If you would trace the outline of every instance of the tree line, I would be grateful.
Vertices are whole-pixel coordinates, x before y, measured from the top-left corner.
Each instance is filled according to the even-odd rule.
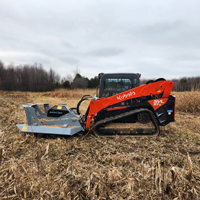
[[[78,69],[76,69],[74,79],[69,75],[61,79],[60,75],[53,70],[46,71],[41,64],[36,63],[32,64],[28,64],[16,66],[12,64],[5,66],[1,60],[0,63],[0,90],[11,91],[30,91],[35,92],[50,91],[59,88],[75,89],[76,88],[96,88],[99,84],[100,80],[96,75],[94,78],[88,79],[87,77],[81,76]],[[200,91],[200,76],[198,77],[186,77],[178,79],[171,79],[174,83],[173,91]],[[146,79],[141,79],[140,84],[144,84],[150,80]]]
[[[177,92],[188,91],[200,91],[200,76],[196,76],[198,77],[184,77],[177,79],[172,79],[170,80],[174,82],[173,92],[174,91],[179,91]],[[144,84],[149,81],[151,80],[148,79],[142,79],[140,82],[140,84]]]
[[[63,88],[67,88],[71,89],[80,88],[84,89],[87,88],[95,88],[99,85],[100,81],[98,77],[96,76],[93,78],[89,79],[86,77],[80,75],[80,73],[76,73],[76,74],[72,82],[69,82],[71,81],[65,79],[65,78],[61,80],[62,86]]]
[[[178,79],[173,79],[171,80],[175,83],[174,84],[173,90],[176,91],[200,91],[200,76],[198,77],[185,77]]]
[[[76,73],[76,75],[73,80],[73,78],[72,77],[64,78],[61,79],[60,75],[56,73],[53,69],[46,71],[41,64],[36,63],[32,64],[27,64],[23,65],[15,66],[11,64],[7,66],[6,67],[2,61],[0,61],[0,90],[11,91],[30,91],[35,92],[50,91],[59,88],[66,88],[70,89],[79,88],[95,88],[99,85],[99,81],[98,77],[95,77],[89,80],[88,78],[84,77],[83,77],[78,73]]]
[[[0,64],[0,90],[13,91],[35,91],[33,92],[42,91],[46,91],[54,89],[59,86],[60,78],[61,77],[57,74],[51,69],[50,68],[49,72],[45,71],[41,64],[36,64],[38,63],[32,64],[28,64],[16,66],[12,65],[12,64],[6,67],[4,65],[1,61]]]

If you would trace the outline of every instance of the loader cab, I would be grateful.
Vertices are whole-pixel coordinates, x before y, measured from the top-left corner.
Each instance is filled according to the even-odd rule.
[[[108,97],[125,91],[139,86],[139,79],[141,75],[140,74],[128,73],[118,73],[106,74],[100,73],[99,76],[100,81],[99,92],[99,97]]]

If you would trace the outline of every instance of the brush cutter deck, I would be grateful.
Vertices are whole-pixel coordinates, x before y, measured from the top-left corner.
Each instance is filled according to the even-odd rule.
[[[61,104],[57,105],[50,109],[49,104],[50,103],[30,103],[22,105],[25,111],[27,120],[27,124],[17,124],[17,127],[23,132],[39,133],[46,134],[70,135],[73,135],[77,133],[77,132],[84,131],[84,130],[79,121],[79,115],[78,115],[65,104]],[[43,106],[44,111],[43,113],[39,107],[39,106]]]

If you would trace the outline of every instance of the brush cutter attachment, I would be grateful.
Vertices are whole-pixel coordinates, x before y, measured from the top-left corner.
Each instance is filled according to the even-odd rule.
[[[38,133],[47,134],[68,135],[73,135],[77,133],[77,132],[84,131],[84,130],[82,126],[79,121],[80,116],[78,115],[71,109],[68,106],[64,104],[60,104],[55,106],[50,109],[49,104],[50,103],[27,103],[29,104],[24,104],[23,107],[25,111],[27,120],[27,124],[17,124],[17,127],[23,132]],[[43,108],[44,112],[40,109],[41,105]]]

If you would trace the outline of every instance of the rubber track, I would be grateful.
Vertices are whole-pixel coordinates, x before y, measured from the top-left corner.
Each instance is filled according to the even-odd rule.
[[[153,113],[149,109],[141,108],[142,109],[137,109],[117,115],[107,118],[104,119],[99,121],[92,126],[94,127],[91,127],[91,129],[95,134],[97,136],[103,136],[103,135],[99,135],[95,130],[96,127],[102,124],[103,124],[114,121],[115,120],[123,118],[140,112],[144,112],[144,111],[149,113],[152,119],[152,121],[155,127],[156,131],[156,132],[152,134],[153,133],[147,134],[141,134],[141,136],[143,136],[148,135],[146,136],[155,135],[159,135],[160,133],[160,129],[157,121]],[[124,134],[127,135],[131,135],[136,136],[136,134]],[[116,134],[112,134],[114,135],[118,135]],[[139,136],[138,133],[137,136]],[[106,135],[104,136],[108,136],[108,135]],[[109,135],[110,136],[113,136],[111,135]]]

